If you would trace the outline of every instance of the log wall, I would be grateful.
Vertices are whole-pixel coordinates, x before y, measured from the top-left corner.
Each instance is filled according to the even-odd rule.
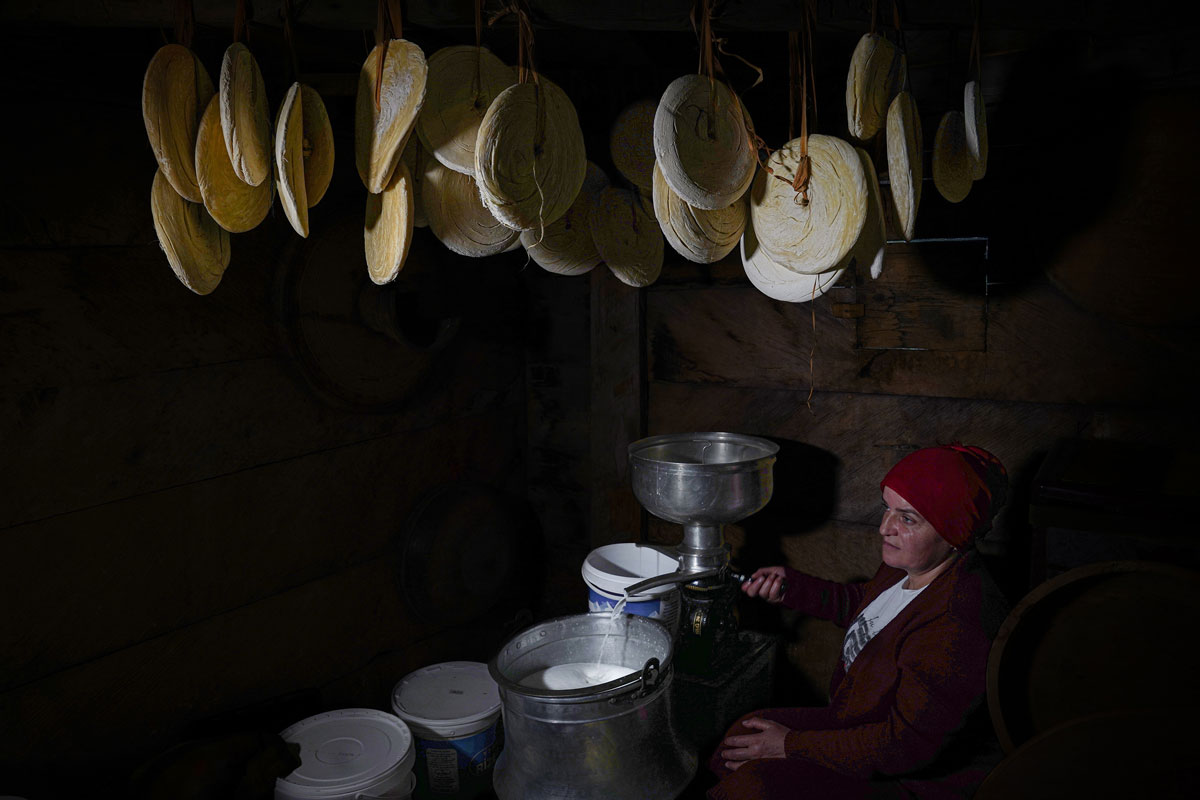
[[[140,78],[162,35],[155,31],[67,34],[52,47],[63,58],[39,56],[55,37],[44,31],[5,39],[5,64],[39,64],[14,88],[22,155],[6,167],[0,246],[0,715],[0,768],[5,792],[40,797],[115,793],[136,764],[188,737],[250,726],[276,731],[310,713],[352,706],[389,708],[391,686],[410,670],[443,660],[486,660],[548,595],[528,553],[540,550],[540,524],[531,520],[526,481],[526,289],[518,256],[479,262],[456,258],[422,230],[398,283],[384,290],[368,281],[361,239],[365,194],[353,168],[352,95],[326,98],[337,131],[335,177],[328,195],[311,212],[311,234],[302,241],[276,208],[261,227],[232,237],[232,262],[215,293],[197,297],[176,280],[155,237],[148,200],[155,167],[140,117]],[[455,519],[436,504],[446,491],[473,491],[472,518]],[[496,591],[486,597],[457,590],[472,574]],[[417,529],[427,564],[412,564]]]

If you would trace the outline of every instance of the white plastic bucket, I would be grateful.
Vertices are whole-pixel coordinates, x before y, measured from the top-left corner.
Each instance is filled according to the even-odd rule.
[[[415,738],[417,779],[415,798],[473,798],[491,792],[493,768],[503,746],[501,727],[501,703],[498,688],[484,663],[459,661],[433,665],[410,673],[397,684],[393,692],[392,706],[396,715],[408,724]]]
[[[309,717],[285,729],[280,735],[286,741],[300,745],[301,765],[287,776],[276,780],[274,798],[280,800],[409,800],[416,783],[413,768],[415,757],[414,737],[406,724],[396,716],[379,710],[354,708],[328,712]]]
[[[584,561],[581,570],[583,578],[589,589],[588,611],[593,613],[610,612],[624,596],[624,588],[648,578],[677,571],[678,563],[676,555],[668,550],[634,543],[619,543],[603,546],[591,551]],[[647,589],[644,593],[630,597],[624,609],[626,613],[657,619],[673,633],[676,629],[679,611],[679,592],[676,583]]]

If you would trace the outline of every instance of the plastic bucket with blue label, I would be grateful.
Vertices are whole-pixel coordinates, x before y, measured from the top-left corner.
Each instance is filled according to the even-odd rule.
[[[624,596],[624,588],[648,578],[677,571],[678,563],[676,554],[670,549],[632,543],[619,543],[601,547],[591,551],[584,561],[581,570],[583,578],[589,589],[588,610],[593,613],[610,612]],[[623,612],[656,619],[675,634],[679,611],[679,591],[676,583],[650,588],[644,593],[630,597]]]
[[[373,709],[352,708],[323,713],[305,719],[285,729],[280,735],[285,741],[299,745],[301,765],[285,777],[276,780],[274,800],[358,800],[369,797],[384,800],[409,800],[416,784],[413,769],[415,755],[414,738],[408,726],[393,714]]]
[[[393,691],[392,704],[395,714],[407,723],[415,736],[416,759],[416,799],[477,798],[491,793],[493,768],[503,745],[501,725],[501,703],[497,686],[484,663],[461,661],[433,665],[410,673],[397,684]]]

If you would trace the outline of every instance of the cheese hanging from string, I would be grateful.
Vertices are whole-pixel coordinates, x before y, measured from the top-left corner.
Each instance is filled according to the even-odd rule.
[[[794,139],[772,153],[767,163],[768,170],[760,171],[750,192],[750,216],[760,245],[774,262],[798,272],[812,274],[835,268],[857,241],[867,217],[868,185],[861,161],[853,146],[839,138],[817,134],[808,137],[809,174],[806,204],[791,183],[800,166],[800,138]]]
[[[949,111],[943,115],[936,133],[932,157],[932,168],[935,187],[946,200],[952,203],[961,202],[968,194],[974,179],[975,165],[967,145],[964,116],[961,111]]]
[[[142,93],[142,107],[143,119],[150,145],[164,177],[179,195],[195,204],[203,201],[195,173],[196,138],[200,119],[215,93],[214,85],[206,70],[190,49],[177,44],[167,44],[160,48],[152,58],[144,77]]]
[[[451,46],[438,50],[429,58],[425,102],[422,113],[417,116],[416,131],[422,145],[433,157],[452,170],[474,176],[475,170],[475,148],[479,127],[494,98],[505,89],[516,83],[516,70],[505,64],[485,47]]]
[[[845,272],[844,268],[819,273],[807,274],[798,273],[779,264],[770,258],[760,246],[752,224],[748,222],[740,243],[740,252],[744,270],[749,280],[759,291],[775,300],[794,303],[807,302],[824,294],[838,282]]]
[[[853,52],[847,77],[845,94],[848,129],[851,135],[860,140],[871,139],[884,123],[890,102],[903,85],[907,69],[906,58],[887,38],[879,34],[869,33],[861,37]]]
[[[356,100],[355,129],[355,152],[356,168],[369,193],[380,193],[393,175],[405,144],[412,131],[426,96],[427,65],[421,47],[404,39],[390,39],[374,47],[360,69]],[[380,79],[379,60],[383,59],[382,80]]]
[[[743,194],[754,178],[758,155],[748,132],[749,122],[742,104],[723,82],[700,75],[687,75],[674,80],[664,92],[657,106],[654,121],[654,153],[665,180],[680,198],[691,206],[711,210],[727,207]]]
[[[209,294],[216,288],[229,264],[231,254],[229,233],[220,227],[209,215],[203,205],[190,202],[177,193],[160,167],[156,172],[151,190],[151,211],[157,238],[175,275],[187,288],[200,295]]]
[[[215,222],[228,232],[239,233],[253,229],[265,218],[271,206],[273,182],[264,180],[257,187],[243,182],[236,173],[229,157],[221,125],[220,99],[215,95],[202,116],[197,136],[195,156],[195,170],[204,205]]]
[[[635,287],[649,286],[661,275],[664,256],[663,236],[658,224],[651,212],[646,209],[649,203],[636,192],[609,186],[602,191],[591,219],[591,230],[599,254],[614,275],[625,284]]]
[[[978,180],[985,177],[988,157],[988,138],[986,116],[986,109],[979,81],[970,81],[964,85],[964,116],[966,145],[972,160],[972,178]]]
[[[914,235],[916,218],[921,196],[923,175],[922,134],[920,118],[912,95],[906,91],[898,94],[893,100],[888,110],[886,126],[886,136],[889,189],[889,195],[903,238],[910,242]]]
[[[369,276],[375,284],[383,285],[395,279],[404,265],[412,241],[414,224],[414,197],[411,186],[412,177],[403,159],[398,165],[390,183],[381,193],[367,195],[364,231],[364,247]]]
[[[666,240],[677,253],[692,262],[706,264],[718,261],[736,247],[746,225],[747,199],[745,194],[723,209],[708,210],[694,208],[682,200],[669,186],[656,162],[653,172],[653,186],[652,199],[654,212]]]
[[[272,172],[272,156],[269,113],[265,84],[258,65],[248,48],[238,41],[228,47],[223,58],[219,84],[219,121],[223,139],[234,174],[246,184],[257,187],[267,181]]]
[[[860,160],[867,183],[867,215],[860,235],[839,267],[862,269],[869,273],[871,279],[878,279],[882,274],[886,241],[886,227],[883,213],[882,198],[877,172],[872,159],[864,148],[855,148]]]
[[[586,175],[586,154],[583,136],[574,106],[563,90],[544,76],[538,76],[537,82],[519,83],[506,89],[496,96],[480,124],[475,149],[475,175],[484,204],[500,222],[516,230],[540,230],[565,214],[577,196]]]
[[[275,158],[277,190],[284,213],[293,228],[304,238],[309,234],[308,209],[316,205],[327,190],[332,176],[334,153],[332,128],[323,102],[316,90],[296,82],[290,87],[279,109],[275,134]]]
[[[610,154],[614,167],[631,184],[643,192],[650,193],[653,189],[653,175],[655,167],[654,140],[654,121],[658,104],[651,100],[639,100],[625,107],[618,115],[611,129],[609,138]]]
[[[601,259],[591,232],[591,218],[601,192],[610,184],[607,175],[592,162],[588,162],[585,180],[575,201],[563,217],[546,226],[545,230],[531,229],[521,233],[520,240],[530,257],[545,270],[562,275],[579,275],[588,272],[600,263]]]
[[[469,176],[452,170],[430,157],[426,161],[422,187],[422,196],[429,225],[436,238],[452,251],[468,257],[484,257],[500,253],[519,243],[519,232],[504,225],[483,205],[475,180]]]

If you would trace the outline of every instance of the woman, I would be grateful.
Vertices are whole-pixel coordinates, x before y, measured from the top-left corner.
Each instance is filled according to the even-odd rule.
[[[746,594],[829,620],[848,629],[826,708],[766,709],[746,716],[731,727],[709,764],[721,781],[708,793],[711,800],[734,798],[851,797],[969,797],[1000,756],[986,711],[985,668],[992,640],[1008,608],[973,547],[974,537],[986,530],[1008,487],[1005,470],[995,457],[981,448],[956,444],[921,449],[902,459],[883,479],[882,564],[870,582],[847,585],[818,579],[785,567],[760,568],[743,587]]]

